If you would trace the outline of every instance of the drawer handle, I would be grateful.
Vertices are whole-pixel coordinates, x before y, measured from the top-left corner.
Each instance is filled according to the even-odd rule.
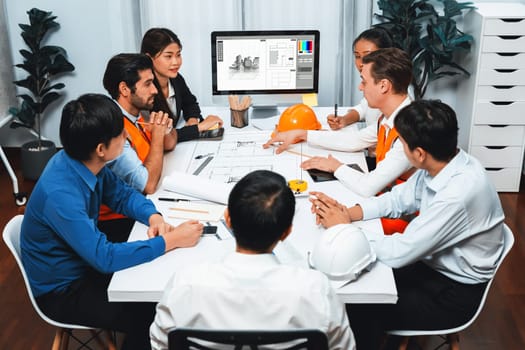
[[[522,18],[507,18],[503,19],[500,19],[501,21],[509,23],[518,23],[522,21],[524,19]]]
[[[510,126],[508,125],[497,125],[489,124],[488,126],[492,128],[504,128]]]
[[[513,101],[490,101],[491,104],[498,105],[498,106],[503,105],[510,105],[514,103]]]
[[[499,56],[510,57],[515,56],[521,54],[518,52],[506,52],[504,53],[495,53]]]
[[[504,169],[505,168],[484,168],[488,171],[500,171]]]
[[[496,72],[501,73],[512,73],[518,70],[519,69],[495,69]]]
[[[516,87],[513,85],[495,85],[491,87],[494,87],[492,88],[499,89],[510,89]]]
[[[517,35],[505,35],[501,36],[497,36],[501,39],[504,40],[516,40],[522,37],[523,36]]]
[[[507,148],[507,146],[484,146],[485,148],[493,150],[499,150]]]

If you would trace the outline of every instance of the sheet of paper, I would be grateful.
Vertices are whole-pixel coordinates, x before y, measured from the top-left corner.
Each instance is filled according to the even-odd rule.
[[[309,94],[303,94],[302,96],[302,100],[303,104],[305,104],[311,107],[317,106],[318,104],[317,94],[315,93],[311,93]]]
[[[229,194],[234,185],[222,182],[218,182],[202,176],[193,175],[182,172],[172,172],[170,175],[165,177],[162,182],[162,187],[167,190],[202,199],[223,204],[227,203]]]

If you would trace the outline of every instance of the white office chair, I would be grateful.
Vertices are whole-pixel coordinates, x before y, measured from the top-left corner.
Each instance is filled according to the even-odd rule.
[[[491,285],[494,279],[496,273],[505,258],[511,249],[514,243],[514,237],[512,232],[508,226],[504,223],[503,227],[504,233],[504,251],[497,265],[493,278],[488,281],[480,303],[477,310],[470,320],[469,320],[464,324],[454,328],[439,330],[391,330],[387,331],[387,334],[405,337],[400,345],[399,350],[404,350],[408,347],[409,337],[416,336],[438,335],[444,337],[445,339],[444,343],[440,344],[436,349],[448,343],[451,350],[459,350],[459,333],[471,325],[476,319],[480,313],[484,305]]]
[[[14,257],[22,274],[28,295],[34,308],[40,317],[49,324],[57,328],[52,346],[52,350],[68,349],[69,336],[80,342],[80,348],[92,349],[86,344],[94,340],[102,347],[105,345],[99,335],[99,331],[93,328],[77,325],[61,323],[53,320],[46,316],[40,309],[34,298],[24,267],[21,260],[20,238],[23,215],[17,215],[10,220],[6,225],[3,232],[3,239]],[[91,332],[91,337],[84,341],[72,334],[73,330],[87,330]],[[110,337],[106,345],[109,350],[117,350]]]

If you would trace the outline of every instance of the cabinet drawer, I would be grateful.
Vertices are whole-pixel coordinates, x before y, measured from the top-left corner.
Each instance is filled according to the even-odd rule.
[[[521,146],[524,144],[525,130],[525,126],[521,125],[508,125],[502,126],[480,125],[474,125],[472,129],[471,138],[471,144],[474,146]]]
[[[479,85],[520,85],[525,83],[525,69],[480,69],[479,73],[478,82]]]
[[[482,52],[515,52],[513,53],[525,52],[525,36],[516,36],[515,34],[511,36],[484,36],[482,39]]]
[[[485,25],[483,31],[484,35],[525,35],[525,18],[490,18],[485,20]]]
[[[472,146],[470,151],[471,155],[477,158],[482,164],[486,168],[491,168],[495,167],[500,168],[510,168],[514,167],[519,168],[521,167],[522,157],[522,147],[511,146],[507,147],[497,148],[490,148],[483,146]]]
[[[525,125],[525,102],[513,102],[506,104],[497,104],[493,102],[483,101],[478,101],[475,106],[474,112],[474,123],[477,124],[504,125]]]
[[[490,168],[486,170],[488,175],[495,187],[498,192],[518,192],[520,184],[521,174],[520,168],[500,168],[498,169]]]
[[[525,53],[505,53],[488,52],[481,54],[480,63],[480,68],[492,69],[501,68],[508,69],[525,68]]]
[[[512,86],[510,85],[496,85],[494,86],[484,85],[478,87],[476,100],[501,101],[525,101],[525,85]]]

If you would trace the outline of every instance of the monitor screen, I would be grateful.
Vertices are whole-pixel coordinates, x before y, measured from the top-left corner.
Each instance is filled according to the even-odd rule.
[[[212,87],[213,95],[244,94],[280,94],[317,93],[319,76],[319,44],[320,36],[319,31],[311,30],[282,30],[280,31],[216,31],[211,33]]]

